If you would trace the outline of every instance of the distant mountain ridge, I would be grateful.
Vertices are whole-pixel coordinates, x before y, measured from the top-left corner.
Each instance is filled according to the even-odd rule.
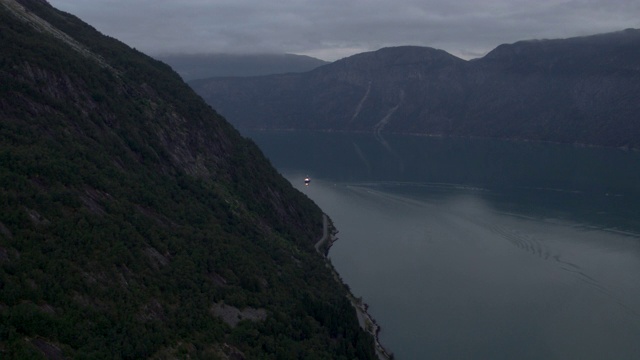
[[[186,81],[215,77],[238,76],[256,76],[296,72],[305,72],[329,63],[322,60],[307,56],[291,54],[165,54],[154,57],[170,65]]]
[[[413,133],[440,136],[468,136],[583,144],[619,147],[640,147],[640,57],[640,30],[628,29],[618,32],[566,39],[522,41],[499,46],[482,58],[466,61],[442,51],[430,48],[407,46],[382,49],[349,57],[304,73],[246,78],[221,78],[193,81],[189,84],[207,101],[239,128],[264,129],[305,129],[339,131]]]

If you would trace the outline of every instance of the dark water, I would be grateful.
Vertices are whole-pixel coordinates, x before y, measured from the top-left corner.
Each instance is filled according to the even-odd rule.
[[[247,134],[257,142],[273,163],[294,185],[319,204],[338,226],[340,239],[331,250],[330,259],[356,296],[362,296],[382,328],[381,341],[400,359],[640,359],[640,153],[611,149],[582,148],[562,145],[400,136],[375,137],[368,135],[312,133],[257,133]],[[312,177],[311,186],[303,186],[304,176]]]

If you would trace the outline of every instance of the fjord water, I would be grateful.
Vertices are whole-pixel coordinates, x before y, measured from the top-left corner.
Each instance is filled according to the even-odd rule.
[[[361,295],[381,327],[380,341],[401,359],[640,359],[640,153],[622,150],[473,139],[450,139],[406,136],[289,132],[248,132],[274,164],[296,187],[309,196],[331,217],[340,233],[328,256],[356,297]],[[303,186],[304,176],[311,176],[311,186]]]

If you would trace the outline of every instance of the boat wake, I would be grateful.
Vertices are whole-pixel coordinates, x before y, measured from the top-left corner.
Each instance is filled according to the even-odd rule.
[[[581,229],[578,225],[565,222],[559,222],[549,219],[533,218],[516,214],[499,212],[493,209],[485,201],[472,194],[483,189],[465,187],[454,184],[403,184],[413,186],[427,186],[435,188],[440,187],[451,189],[461,187],[468,192],[461,196],[453,197],[447,202],[433,202],[404,196],[375,189],[383,185],[401,186],[401,183],[362,183],[348,186],[348,190],[358,196],[377,203],[382,207],[393,207],[412,216],[424,219],[423,226],[432,228],[421,231],[429,237],[439,238],[452,244],[457,243],[467,247],[473,245],[479,248],[499,250],[505,248],[494,240],[502,240],[520,251],[553,265],[560,271],[566,274],[577,282],[608,298],[623,309],[630,315],[640,318],[640,312],[626,302],[620,294],[611,287],[604,284],[589,269],[578,264],[588,260],[576,258],[569,260],[562,253],[576,253],[576,247],[590,246],[586,244],[566,242],[568,238],[581,238],[580,232],[592,232],[597,230]],[[607,231],[602,228],[597,231]]]

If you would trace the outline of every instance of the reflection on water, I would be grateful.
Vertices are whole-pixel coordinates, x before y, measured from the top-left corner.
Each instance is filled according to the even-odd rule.
[[[640,240],[639,211],[640,154],[608,149],[588,149],[546,144],[521,144],[481,140],[472,141],[410,137],[386,137],[386,148],[365,135],[290,133],[260,133],[251,135],[292,184],[319,204],[332,218],[340,233],[329,257],[356,295],[364,297],[382,328],[381,339],[400,359],[640,359]],[[312,176],[313,183],[304,187],[305,174]],[[304,144],[305,154],[295,150]]]
[[[442,185],[444,193],[450,187],[485,189],[484,199],[508,212],[525,212],[537,215],[596,223],[603,227],[640,232],[640,165],[640,153],[615,149],[588,148],[554,144],[524,143],[478,139],[455,139],[392,135],[386,135],[384,145],[369,134],[314,133],[310,132],[252,132],[247,134],[254,139],[281,172],[303,172],[311,177],[339,183],[371,183],[382,189],[388,186],[412,194],[417,192],[429,196],[438,196],[437,184]]]

